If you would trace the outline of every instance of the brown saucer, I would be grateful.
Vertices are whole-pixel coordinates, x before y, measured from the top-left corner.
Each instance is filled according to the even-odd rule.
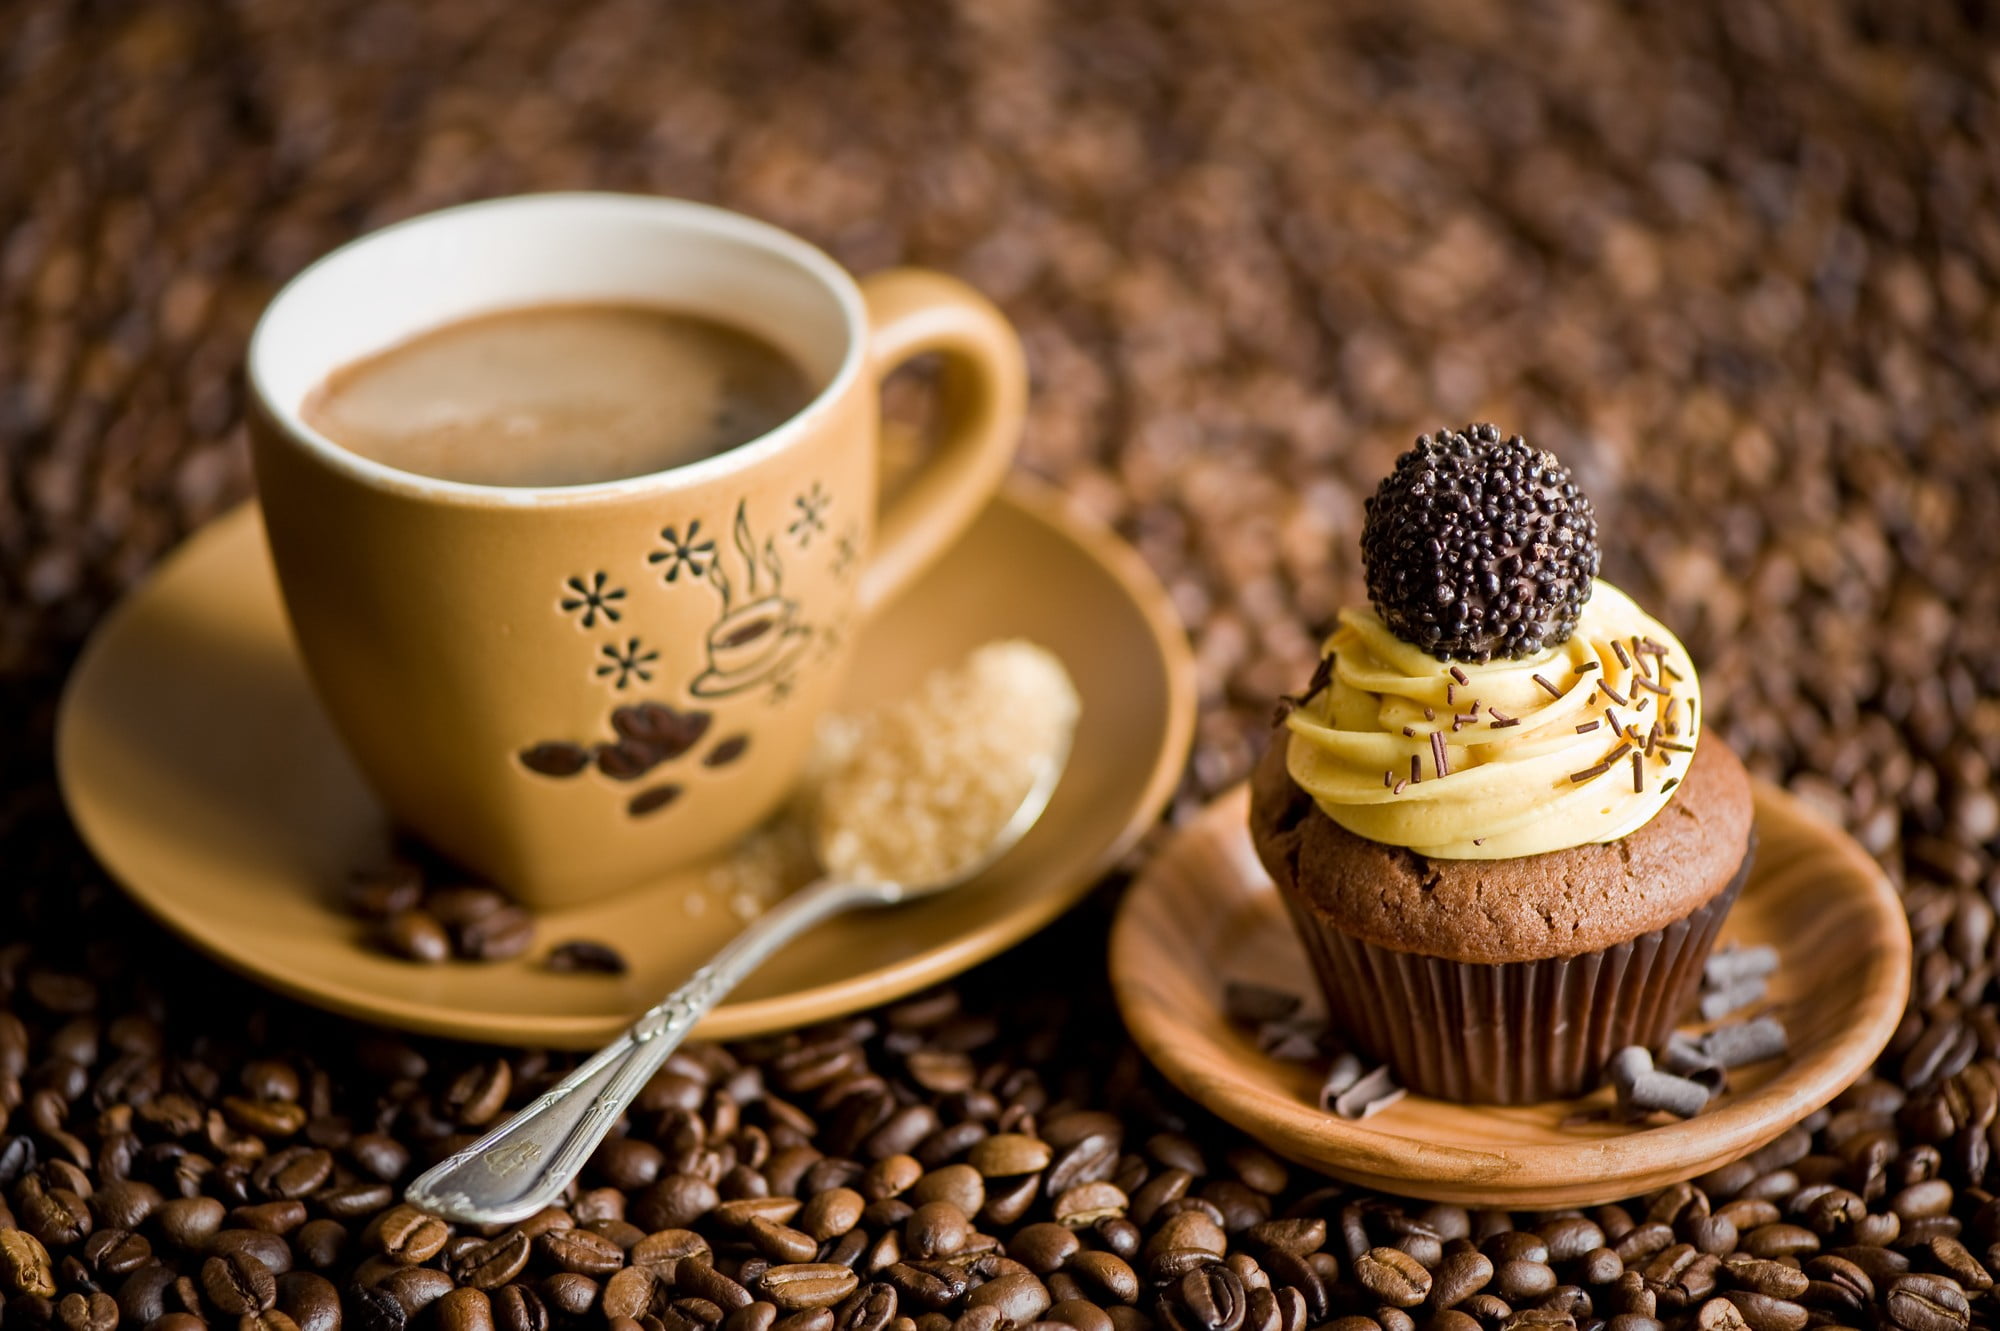
[[[151,914],[218,960],[298,999],[383,1024],[469,1039],[565,1047],[597,1046],[676,985],[742,924],[701,870],[689,870],[608,900],[540,916],[536,949],[518,962],[417,967],[372,950],[336,898],[347,871],[382,856],[390,829],[314,701],[291,644],[254,505],[242,506],[198,533],[106,619],[73,673],[63,700],[56,747],[63,792],[78,826],[104,865]],[[1073,675],[1084,705],[1069,767],[1042,822],[987,878],[922,904],[835,920],[780,954],[697,1030],[705,1038],[729,1038],[811,1022],[895,998],[954,974],[1034,932],[1070,906],[1158,818],[1186,759],[1195,708],[1192,658],[1165,594],[1134,552],[1105,531],[1069,516],[1050,490],[1017,484],[928,575],[862,632],[845,705],[860,706],[904,691],[926,671],[996,637],[1024,636],[1054,649]],[[549,973],[539,962],[550,946],[575,937],[611,941],[632,965],[625,977]]]
[[[1791,1056],[1734,1072],[1730,1093],[1696,1119],[1650,1128],[1574,1117],[1609,1105],[1609,1095],[1504,1108],[1466,1106],[1411,1095],[1368,1120],[1353,1123],[1320,1111],[1314,1102],[1324,1067],[1269,1058],[1224,1016],[1224,983],[1242,978],[1312,995],[1316,983],[1274,886],[1256,858],[1247,829],[1248,788],[1220,797],[1170,842],[1122,901],[1109,956],[1120,1011],[1144,1052],[1184,1091],[1288,1158],[1367,1187],[1440,1201],[1499,1208],[1569,1207],[1614,1201],[1718,1168],[1777,1137],[1864,1073],[1888,1041],[1904,1011],[1910,983],[1911,941],[1901,904],[1878,868],[1852,840],[1779,789],[1760,782],[1754,787],[1759,848],[1749,881],[1723,928],[1723,942],[1775,945],[1782,958],[1771,993],[1792,1040]]]

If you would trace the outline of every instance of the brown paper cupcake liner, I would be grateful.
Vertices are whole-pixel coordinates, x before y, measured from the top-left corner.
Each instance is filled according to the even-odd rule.
[[[1459,962],[1393,950],[1365,942],[1296,907],[1289,892],[1284,895],[1326,996],[1333,1029],[1355,1050],[1387,1063],[1400,1084],[1419,1094],[1464,1103],[1519,1104],[1580,1095],[1600,1085],[1604,1064],[1615,1050],[1634,1043],[1656,1050],[1689,1008],[1724,918],[1748,877],[1754,846],[1727,887],[1688,917],[1610,948],[1569,957],[1501,964]]]

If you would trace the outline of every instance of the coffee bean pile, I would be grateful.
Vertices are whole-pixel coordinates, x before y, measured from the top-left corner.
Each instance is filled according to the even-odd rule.
[[[0,1322],[15,1328],[572,1328],[1069,1326],[1077,1331],[1339,1331],[1866,1327],[1950,1331],[1994,1325],[1999,1131],[2000,574],[1999,155],[1988,9],[1887,0],[1493,6],[1482,0],[1094,0],[1068,5],[878,0],[285,2],[13,0],[0,30],[0,698],[13,722],[0,752]],[[248,492],[239,365],[250,323],[275,286],[329,246],[393,219],[482,194],[580,186],[715,199],[803,232],[860,271],[903,260],[951,268],[992,294],[1024,330],[1036,384],[1024,461],[1131,538],[1165,581],[1195,638],[1204,710],[1178,816],[1243,777],[1265,739],[1272,700],[1307,676],[1335,608],[1360,601],[1360,503],[1419,432],[1442,420],[1502,420],[1563,458],[1596,506],[1606,571],[1678,632],[1701,664],[1708,714],[1751,764],[1849,826],[1905,892],[1919,954],[1914,1000],[1876,1075],[1755,1158],[1654,1196],[1578,1215],[1474,1214],[1325,1186],[1280,1164],[1158,1085],[1123,1039],[1101,991],[1103,901],[950,992],[831,1026],[675,1060],[560,1210],[503,1233],[460,1233],[396,1209],[396,1184],[554,1077],[566,1061],[370,1036],[231,982],[144,923],[101,882],[66,832],[46,764],[55,687],[88,626],[178,538]]]

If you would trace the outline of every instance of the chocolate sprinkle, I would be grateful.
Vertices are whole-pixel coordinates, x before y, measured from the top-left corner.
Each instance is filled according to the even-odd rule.
[[[1575,667],[1573,674],[1580,676],[1601,668],[1601,663],[1595,660],[1589,660]]]
[[[1437,777],[1441,778],[1448,774],[1449,770],[1447,759],[1446,743],[1442,732],[1433,732],[1430,738],[1433,757]]]
[[[1532,448],[1518,435],[1504,439],[1491,423],[1420,436],[1366,502],[1361,554],[1370,599],[1392,633],[1439,658],[1478,661],[1529,656],[1569,639],[1601,565],[1594,512],[1564,467],[1552,454]]]
[[[1456,683],[1463,685],[1469,683],[1469,680],[1460,667],[1454,665],[1450,667],[1449,672]]]
[[[1639,752],[1634,752],[1631,757],[1634,791],[1638,793],[1644,793],[1644,774],[1643,765],[1644,755]]]
[[[1608,679],[1599,680],[1597,687],[1603,691],[1610,700],[1619,705],[1629,705],[1629,699],[1615,690],[1610,684]]]
[[[1531,676],[1534,682],[1546,691],[1553,697],[1558,699],[1562,697],[1561,691],[1541,674],[1537,673]]]
[[[1596,719],[1588,722],[1578,724],[1575,728],[1576,733],[1582,734],[1591,732],[1599,728],[1602,723]]]

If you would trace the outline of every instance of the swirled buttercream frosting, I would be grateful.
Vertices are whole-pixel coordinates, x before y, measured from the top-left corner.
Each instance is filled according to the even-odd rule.
[[[1287,770],[1330,819],[1359,836],[1445,859],[1502,859],[1619,840],[1665,808],[1693,756],[1701,727],[1699,685],[1687,651],[1671,633],[1613,585],[1595,579],[1572,634],[1560,644],[1517,658],[1451,664],[1396,636],[1373,609],[1348,609],[1325,645],[1314,688],[1288,711]]]

